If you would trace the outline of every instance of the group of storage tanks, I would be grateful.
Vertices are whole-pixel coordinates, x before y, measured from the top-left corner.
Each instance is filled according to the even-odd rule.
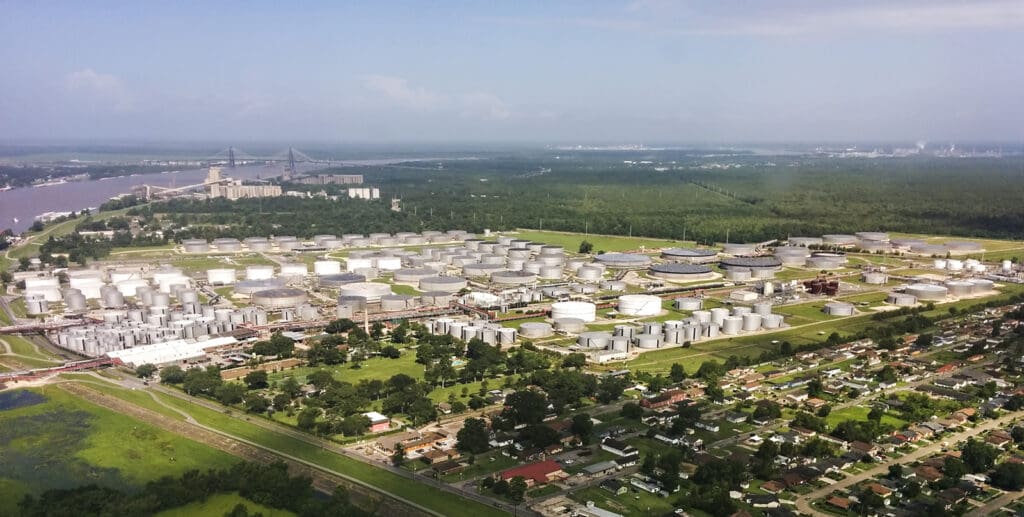
[[[89,300],[96,300],[101,308],[118,308],[126,305],[125,297],[153,296],[166,297],[179,290],[192,288],[192,281],[178,268],[165,267],[150,271],[116,270],[108,272],[98,269],[68,270],[66,274],[68,279],[68,287],[62,287],[57,276],[44,276],[26,279],[24,292],[28,313],[32,315],[42,315],[51,311],[54,303],[62,303],[66,312],[81,312],[90,309]]]
[[[491,345],[511,345],[517,341],[518,335],[517,330],[482,320],[465,321],[447,317],[427,320],[423,323],[434,335],[450,335],[455,338],[465,341],[479,339]]]
[[[285,252],[300,251],[304,249],[331,250],[346,248],[355,248],[375,246],[385,247],[392,246],[437,244],[463,241],[471,235],[461,230],[450,230],[446,232],[434,231],[425,231],[421,233],[409,232],[401,232],[393,235],[388,233],[355,234],[333,235],[316,235],[311,240],[300,239],[294,236],[250,237],[241,241],[233,238],[219,238],[209,242],[204,239],[187,239],[182,241],[183,250],[187,253],[235,253],[244,251],[257,252]]]

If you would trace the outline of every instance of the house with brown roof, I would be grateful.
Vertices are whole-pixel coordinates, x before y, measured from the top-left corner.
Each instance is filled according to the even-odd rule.
[[[914,470],[916,476],[928,482],[936,481],[943,478],[943,474],[936,468],[928,465],[921,465]]]
[[[827,499],[826,503],[829,505],[844,511],[846,511],[850,509],[852,503],[850,499],[843,497],[833,495]]]

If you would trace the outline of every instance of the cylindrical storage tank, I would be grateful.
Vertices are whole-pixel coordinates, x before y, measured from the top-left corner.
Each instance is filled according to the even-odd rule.
[[[169,307],[170,305],[171,298],[169,293],[155,292],[152,297],[152,301],[151,305],[155,307]]]
[[[638,348],[645,349],[655,349],[660,347],[662,335],[658,334],[638,334],[634,337]]]
[[[844,302],[830,302],[825,304],[823,311],[826,314],[833,316],[850,316],[854,314],[854,307],[852,304]]]
[[[702,307],[702,299],[690,297],[676,298],[673,303],[675,309],[679,310],[694,311],[700,310]]]
[[[651,276],[677,282],[686,282],[710,279],[716,277],[709,266],[698,264],[670,263],[651,265],[647,272]]]
[[[209,253],[209,243],[203,239],[187,239],[182,241],[184,252],[189,253]]]
[[[723,319],[721,330],[723,334],[729,335],[733,335],[737,334],[741,331],[743,319],[741,317],[733,316],[728,316]]]
[[[266,280],[245,280],[234,283],[233,289],[234,293],[242,295],[249,295],[262,290],[271,289],[285,286],[286,282],[281,279],[270,279]]]
[[[504,265],[506,262],[506,258],[502,256],[498,255],[485,255],[480,258],[480,263],[485,264],[493,264]]]
[[[527,261],[523,265],[522,271],[529,273],[536,274],[534,275],[539,275],[542,266],[539,262],[531,261]]]
[[[710,311],[710,322],[721,326],[724,322],[725,318],[729,316],[729,310],[725,308],[712,308]]]
[[[783,322],[783,316],[778,314],[770,314],[762,316],[762,327],[766,329],[776,329],[780,328]]]
[[[578,279],[585,280],[591,280],[595,281],[600,279],[603,272],[599,269],[594,267],[588,266],[582,266],[576,270],[576,275]]]
[[[663,332],[663,328],[662,324],[654,322],[644,322],[643,325],[643,329],[641,333],[646,334],[660,334]]]
[[[469,282],[465,279],[460,277],[449,277],[431,276],[429,277],[421,278],[418,285],[420,290],[427,291],[436,291],[450,293],[455,293],[467,287]]]
[[[617,292],[626,290],[627,285],[624,281],[612,280],[602,281],[599,285],[601,290],[609,291],[613,291]]]
[[[183,304],[186,303],[197,303],[199,300],[199,296],[197,291],[191,290],[182,290],[177,293],[177,297],[179,302]]]
[[[751,270],[747,269],[730,269],[725,272],[726,279],[736,282],[740,282],[749,281],[752,279],[752,275]]]
[[[973,279],[968,281],[974,285],[973,292],[976,293],[981,293],[990,292],[994,290],[994,284],[991,280],[983,279]]]
[[[572,301],[558,302],[551,305],[551,317],[556,320],[566,318],[572,318],[579,319],[585,322],[593,322],[596,318],[596,305],[588,302]]]
[[[630,325],[615,325],[613,331],[615,336],[621,336],[630,339],[632,339],[636,333],[636,328]]]
[[[553,329],[551,325],[543,322],[528,322],[520,325],[519,330],[519,334],[522,338],[533,339],[549,337],[553,335]]]
[[[753,313],[749,313],[742,316],[742,330],[748,332],[760,330],[762,322],[762,316],[759,314]]]
[[[346,270],[349,272],[353,272],[360,269],[373,267],[373,260],[370,258],[350,256],[350,257],[346,259]],[[325,265],[324,267],[334,267]]]
[[[524,249],[528,249],[528,245],[530,244],[530,241],[521,239],[514,239],[507,244],[511,248]]]
[[[498,334],[498,343],[501,345],[510,345],[514,344],[517,339],[517,333],[515,329],[509,328],[501,328],[497,330]]]
[[[828,254],[816,254],[807,259],[806,263],[806,267],[810,269],[829,270],[839,269],[843,267],[847,260],[844,255]]]
[[[246,280],[264,280],[273,278],[274,274],[274,267],[267,265],[251,265],[246,267]]]
[[[381,309],[386,312],[390,312],[401,311],[413,308],[417,305],[417,298],[413,296],[395,294],[393,295],[385,295],[381,297]]]
[[[793,246],[802,246],[806,247],[810,246],[823,245],[823,239],[819,237],[791,237],[788,239],[788,243]]]
[[[153,305],[153,298],[156,293],[156,291],[151,288],[147,286],[143,286],[136,289],[135,292],[137,298],[140,304],[145,306],[149,306]]]
[[[712,318],[712,312],[707,310],[698,310],[692,312],[691,316],[696,319],[699,323],[704,324],[710,323]],[[724,318],[728,311],[726,311],[726,314],[722,316]]]
[[[360,283],[352,283],[341,286],[339,290],[339,295],[343,297],[361,297],[365,299],[367,303],[375,303],[380,301],[382,296],[393,294],[391,288],[387,284],[372,282],[364,282]]]
[[[281,264],[281,275],[288,278],[304,276],[309,273],[309,268],[304,264],[293,263],[291,264]]]
[[[1013,264],[1011,260],[1003,260],[1001,263],[1001,270],[1004,272],[1011,272],[1013,269]]]
[[[401,269],[401,258],[389,256],[387,257],[378,257],[373,259],[374,267],[382,271],[393,271]]]
[[[628,316],[652,316],[657,315],[662,311],[661,300],[659,297],[651,295],[623,295],[618,298],[618,312]]]
[[[619,336],[613,336],[610,342],[610,350],[618,352],[628,352],[629,349],[630,339],[625,337]]]
[[[463,268],[463,273],[467,276],[473,277],[488,276],[496,272],[505,271],[504,266],[495,264],[466,264]]]
[[[542,266],[540,269],[539,278],[543,279],[554,280],[558,280],[562,278],[563,272],[563,268],[560,266]]]
[[[606,349],[609,345],[613,336],[606,332],[584,332],[579,335],[577,342],[580,346],[591,348],[597,348]]]
[[[918,244],[914,244],[909,247],[911,252],[922,255],[946,255],[949,250],[945,247],[947,246],[925,243]]]
[[[455,299],[452,293],[441,291],[427,291],[420,294],[421,301],[424,305],[438,307],[447,306]]]
[[[537,281],[537,275],[523,271],[499,271],[491,274],[490,279],[492,283],[504,285],[520,285],[534,283]]]
[[[917,302],[917,298],[913,295],[901,293],[890,293],[887,297],[886,302],[898,306],[914,306]]]
[[[507,257],[510,259],[517,259],[526,260],[531,257],[531,253],[528,249],[520,248],[516,249],[510,248],[508,251]]]
[[[771,314],[772,308],[772,304],[765,302],[760,302],[754,304],[752,308],[753,313],[760,315],[763,317]]]
[[[889,235],[884,232],[856,232],[854,235],[863,241],[888,242],[889,240]]]
[[[292,288],[279,288],[260,291],[252,294],[251,300],[254,305],[270,309],[290,307],[295,307],[308,301],[308,296],[304,290]]]
[[[912,284],[908,286],[905,291],[908,294],[915,296],[918,300],[925,301],[932,301],[945,299],[948,294],[948,289],[942,286],[931,284],[922,284]]]
[[[221,238],[213,240],[213,245],[216,246],[218,252],[230,252],[232,253],[241,251],[241,243],[238,239],[230,238]]]
[[[962,261],[954,259],[948,259],[947,262],[947,269],[951,271],[960,271],[964,269],[964,264]]]
[[[933,267],[936,269],[945,270],[947,267],[947,263],[946,259],[935,259],[933,263]]]
[[[623,253],[605,253],[596,256],[594,260],[610,268],[619,269],[641,269],[647,267],[651,264],[651,259],[648,255]]]
[[[734,256],[741,257],[753,256],[757,254],[756,248],[756,244],[728,243],[723,245],[723,253]]]
[[[344,285],[360,282],[364,282],[368,279],[363,275],[352,273],[340,273],[340,274],[317,276],[317,284],[320,288],[337,289]]]
[[[249,250],[255,252],[266,252],[271,250],[271,244],[269,240],[263,237],[251,237],[244,239],[244,243]]]
[[[562,266],[565,262],[565,257],[562,255],[542,255],[535,258],[536,261],[544,266]]]
[[[868,284],[875,285],[882,285],[888,282],[888,277],[886,273],[875,271],[868,271],[870,272],[865,272],[862,276],[863,281]]]
[[[945,285],[950,295],[956,297],[970,296],[974,292],[974,284],[966,281],[948,281]]]
[[[742,316],[746,314],[749,314],[753,312],[751,307],[739,306],[734,306],[731,311],[731,315],[736,316]]]
[[[566,317],[562,318],[554,318],[554,328],[559,331],[569,333],[577,334],[583,332],[586,328],[585,321],[581,319],[572,317]]]
[[[314,262],[314,266],[313,270],[315,274],[319,276],[341,274],[341,263],[333,260],[319,260]]]
[[[771,269],[753,269],[751,272],[754,279],[764,280],[773,279],[775,275],[775,271]]]
[[[850,246],[858,244],[859,240],[855,235],[837,234],[828,234],[822,236],[823,244],[837,246]]]
[[[661,256],[664,259],[675,262],[692,263],[701,263],[699,264],[714,262],[717,258],[717,253],[715,250],[700,248],[670,248],[662,251]]]
[[[540,255],[564,255],[565,252],[564,247],[560,246],[552,245],[544,245],[540,251]]]
[[[43,294],[29,294],[25,296],[26,312],[30,315],[41,315],[49,312],[49,303]]]
[[[417,268],[413,269],[399,269],[393,272],[393,280],[396,282],[405,283],[418,286],[422,279],[436,277],[437,273],[435,270],[427,268]]]
[[[223,268],[216,269],[207,270],[207,282],[212,285],[227,285],[235,283],[236,279],[236,270]]]
[[[714,338],[718,337],[721,331],[721,328],[718,324],[710,323],[706,325],[706,326],[702,324],[702,336],[710,338]]]
[[[87,301],[85,296],[80,292],[70,288],[64,295],[64,300],[67,311],[83,311],[87,309]]]

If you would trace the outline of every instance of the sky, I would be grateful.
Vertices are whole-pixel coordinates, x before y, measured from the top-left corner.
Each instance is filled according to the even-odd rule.
[[[547,144],[621,144],[820,141],[1021,141],[1024,137],[1024,0],[705,1],[353,1],[349,2],[209,1],[0,1],[0,140],[292,141],[390,143],[413,142],[525,142]]]

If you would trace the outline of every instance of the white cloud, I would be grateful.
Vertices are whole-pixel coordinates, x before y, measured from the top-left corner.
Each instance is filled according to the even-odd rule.
[[[91,104],[94,108],[111,109],[118,111],[128,111],[134,109],[135,101],[133,96],[117,77],[109,74],[98,73],[90,67],[70,73],[66,76],[64,81],[67,91],[78,97],[78,100]]]
[[[389,100],[402,107],[422,111],[437,109],[442,103],[442,97],[423,88],[417,88],[411,87],[406,79],[400,77],[381,75],[367,75],[360,78],[366,88],[373,92],[381,94]]]
[[[381,97],[392,105],[400,108],[423,112],[455,112],[463,118],[491,120],[503,120],[511,117],[511,111],[506,103],[498,96],[489,92],[445,93],[437,92],[421,87],[413,87],[407,79],[395,76],[381,75],[366,75],[359,77],[365,88]]]

